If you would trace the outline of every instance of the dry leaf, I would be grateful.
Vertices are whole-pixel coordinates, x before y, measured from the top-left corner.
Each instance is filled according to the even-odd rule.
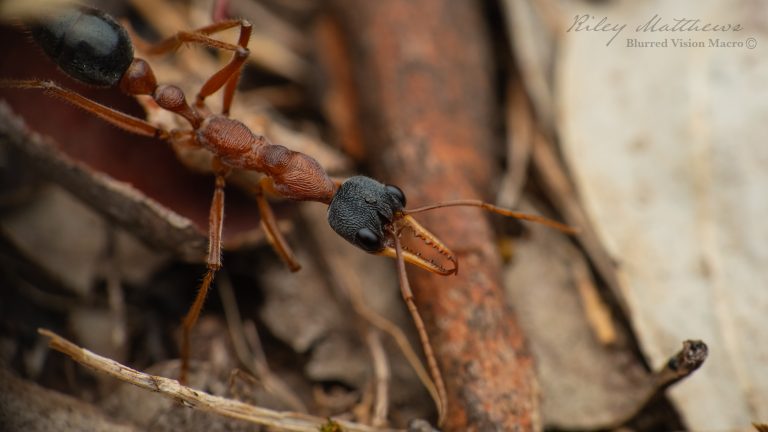
[[[565,20],[584,14],[595,17],[593,25],[605,16],[609,24],[628,24],[608,47],[612,32],[573,31],[565,35],[558,65],[558,84],[564,151],[596,228],[618,263],[624,293],[641,346],[651,365],[658,366],[682,339],[701,338],[712,348],[709,361],[694,377],[670,393],[687,425],[696,430],[730,430],[749,427],[751,420],[768,417],[768,375],[764,366],[768,350],[763,343],[768,327],[767,227],[768,203],[766,186],[768,95],[764,84],[768,75],[768,58],[763,54],[768,40],[768,12],[764,3],[712,1],[651,3],[570,3]],[[665,23],[677,18],[699,19],[702,27],[704,23],[742,25],[740,32],[635,32],[656,15]],[[708,42],[710,38],[745,44],[742,48],[676,47],[677,39]],[[639,48],[628,47],[632,40],[667,41],[668,47]],[[757,49],[747,48],[753,37]]]

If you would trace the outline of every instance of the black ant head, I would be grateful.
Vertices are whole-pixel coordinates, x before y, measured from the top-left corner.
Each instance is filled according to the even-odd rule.
[[[328,214],[328,220],[330,225],[338,234],[351,243],[368,252],[374,253],[382,251],[385,247],[385,240],[388,228],[393,222],[396,215],[404,210],[406,200],[404,195],[400,189],[394,186],[388,186],[368,177],[362,176],[356,176],[348,179],[340,186],[329,205]]]
[[[348,179],[340,186],[329,205],[328,214],[328,223],[342,237],[354,245],[370,253],[396,258],[394,235],[400,236],[406,228],[425,245],[435,250],[453,263],[455,268],[448,269],[434,260],[425,258],[419,253],[411,250],[404,245],[403,256],[404,260],[432,272],[442,274],[455,273],[456,267],[452,252],[446,247],[432,234],[415,221],[405,210],[406,198],[402,191],[396,186],[384,184],[366,176],[356,176]]]

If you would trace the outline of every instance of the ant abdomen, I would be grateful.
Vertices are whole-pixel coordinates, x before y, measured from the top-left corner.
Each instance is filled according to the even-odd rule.
[[[67,75],[86,84],[103,87],[111,87],[117,85],[133,60],[133,47],[127,32],[114,18],[99,10],[87,7],[62,10],[37,22],[31,26],[32,36],[45,52]]]

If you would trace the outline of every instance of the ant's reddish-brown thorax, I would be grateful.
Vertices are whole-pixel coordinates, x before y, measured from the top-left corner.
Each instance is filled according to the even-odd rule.
[[[263,172],[272,179],[272,188],[282,196],[297,200],[317,201],[329,204],[336,190],[336,186],[318,162],[310,156],[289,149],[281,145],[272,144],[266,137],[253,133],[244,123],[222,116],[214,115],[205,119],[196,132],[196,139],[198,143],[218,156],[222,162],[231,167]]]
[[[265,145],[271,145],[266,137],[255,134],[241,122],[222,116],[214,115],[205,119],[195,133],[196,141],[221,159],[225,164],[234,168],[251,169],[258,169],[261,165],[256,157],[258,148]]]

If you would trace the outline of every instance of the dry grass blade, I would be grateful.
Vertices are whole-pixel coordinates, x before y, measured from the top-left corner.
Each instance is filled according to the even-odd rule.
[[[366,342],[370,350],[373,363],[375,378],[375,403],[372,422],[373,426],[382,426],[386,425],[389,408],[389,400],[388,396],[389,390],[389,383],[391,374],[382,343],[381,333],[377,330],[369,329],[366,335]]]
[[[239,419],[273,428],[278,431],[317,432],[322,425],[328,423],[328,419],[290,412],[283,412],[257,407],[238,401],[216,396],[181,385],[178,381],[163,377],[142,373],[112,360],[93,353],[77,345],[46,329],[39,329],[38,333],[50,339],[49,346],[67,355],[82,365],[107,374],[120,380],[174,399],[191,408],[210,412],[231,418]],[[346,432],[377,432],[396,431],[396,429],[385,429],[339,420],[334,420]]]

